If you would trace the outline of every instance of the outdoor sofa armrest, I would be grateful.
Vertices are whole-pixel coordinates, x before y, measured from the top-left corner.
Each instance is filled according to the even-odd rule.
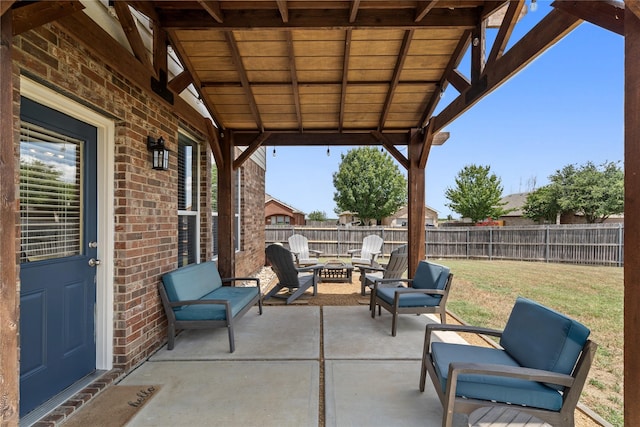
[[[437,324],[427,324],[425,330],[425,335],[423,353],[423,365],[431,351],[431,340],[432,332],[439,331],[461,333],[471,333],[490,336],[501,337],[503,331],[489,328],[467,325]]]
[[[534,381],[547,384],[554,384],[565,387],[571,387],[575,380],[571,375],[563,374],[545,370],[523,367],[509,366],[494,364],[468,363],[454,362],[449,364],[449,366],[446,395],[455,398],[458,378],[461,375],[468,374],[494,376]]]
[[[389,283],[395,283],[399,282],[410,283],[414,280],[413,279],[401,278],[397,278],[393,279],[376,279],[374,282],[374,290],[376,290],[378,286],[378,284]]]
[[[212,305],[225,305],[227,312],[230,312],[230,304],[229,300],[221,299],[208,299],[204,300],[190,300],[171,302],[169,303],[171,307],[180,307],[190,305],[203,305],[207,304]]]

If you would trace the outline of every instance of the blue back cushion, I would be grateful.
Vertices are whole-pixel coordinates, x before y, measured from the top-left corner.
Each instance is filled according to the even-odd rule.
[[[222,280],[216,266],[214,261],[207,262],[185,266],[164,275],[162,278],[169,300],[173,302],[191,300],[197,300],[222,286]]]
[[[420,261],[413,279],[412,287],[419,289],[436,289],[443,290],[446,284],[450,271],[449,267],[425,261]]]
[[[526,298],[518,297],[503,333],[500,344],[518,363],[525,367],[547,370],[570,375],[591,331],[578,322]]]

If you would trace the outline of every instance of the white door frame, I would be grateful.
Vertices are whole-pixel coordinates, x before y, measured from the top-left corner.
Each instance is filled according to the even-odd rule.
[[[113,321],[114,229],[114,162],[115,128],[114,121],[65,96],[31,80],[21,75],[20,84],[20,94],[30,99],[57,111],[64,113],[97,128],[97,216],[97,231],[98,239],[97,256],[101,263],[96,269],[96,306],[95,315],[96,361],[96,370],[110,370],[113,366]]]

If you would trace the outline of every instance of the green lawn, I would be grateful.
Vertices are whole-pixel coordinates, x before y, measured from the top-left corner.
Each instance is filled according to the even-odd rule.
[[[591,337],[599,346],[595,362],[591,369],[588,381],[581,398],[582,402],[615,426],[623,426],[623,268],[510,261],[444,260],[432,260],[448,266],[455,275],[447,308],[467,323],[502,329],[517,296],[527,297],[576,319],[591,329]]]

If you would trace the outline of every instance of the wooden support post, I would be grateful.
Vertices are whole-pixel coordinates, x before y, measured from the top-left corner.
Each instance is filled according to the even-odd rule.
[[[16,261],[16,247],[15,220],[16,216],[14,130],[13,103],[12,20],[12,10],[5,10],[0,19],[0,425],[19,425],[19,412],[18,408],[19,396],[18,333],[19,324]]]
[[[217,164],[218,176],[218,268],[222,277],[231,277],[235,276],[235,246],[234,242],[235,204],[235,176],[233,167],[234,155],[233,133],[228,131],[220,134],[220,144],[222,161]]]
[[[424,143],[421,130],[416,130],[411,133],[409,142],[408,151],[409,166],[408,171],[408,271],[409,277],[413,277],[419,262],[425,258],[425,165],[421,164],[421,159],[423,155],[423,150],[430,149]]]
[[[625,167],[625,212],[624,287],[624,418],[625,426],[640,425],[640,384],[637,380],[640,376],[640,354],[637,349],[640,341],[640,9],[637,15],[627,8],[625,12],[624,30],[625,34],[625,147],[624,151]]]

